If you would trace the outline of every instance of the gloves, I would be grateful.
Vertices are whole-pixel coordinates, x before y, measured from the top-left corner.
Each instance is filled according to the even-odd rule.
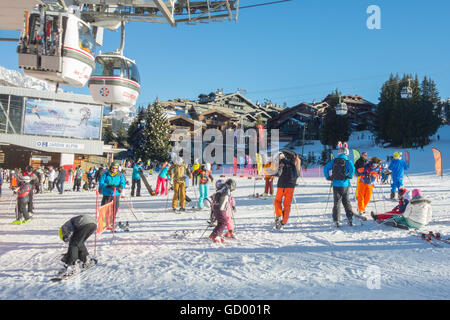
[[[123,187],[121,186],[120,185],[117,189],[120,194],[123,190]]]

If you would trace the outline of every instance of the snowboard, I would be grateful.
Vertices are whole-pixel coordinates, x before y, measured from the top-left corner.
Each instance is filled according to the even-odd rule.
[[[50,279],[51,282],[62,282],[60,281],[71,279],[81,274],[97,265],[98,262],[97,259],[92,258],[92,263],[87,267],[82,269],[76,270],[78,271],[71,273],[73,274],[62,274]]]
[[[148,182],[143,172],[141,171],[139,171],[139,174],[149,194],[153,196],[155,195],[155,193],[152,189],[152,188]]]

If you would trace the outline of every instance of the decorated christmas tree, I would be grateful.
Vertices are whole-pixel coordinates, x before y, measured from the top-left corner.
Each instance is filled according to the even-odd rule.
[[[169,154],[171,149],[170,138],[170,126],[165,111],[157,101],[152,105],[148,105],[145,116],[145,125],[143,133],[144,140],[143,149],[144,156],[141,158],[145,161],[149,159],[153,160],[162,161],[169,160]]]

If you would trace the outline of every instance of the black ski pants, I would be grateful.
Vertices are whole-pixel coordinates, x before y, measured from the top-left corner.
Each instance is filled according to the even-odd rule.
[[[333,217],[333,221],[335,222],[340,220],[340,203],[342,202],[348,220],[352,220],[353,218],[353,213],[351,205],[349,198],[349,187],[337,187],[333,186],[334,205],[332,213]]]
[[[82,262],[86,262],[86,259],[89,254],[87,249],[85,245],[85,241],[94,233],[97,227],[95,223],[87,224],[75,230],[69,242],[69,246],[67,252],[61,260],[68,265],[73,265],[79,258]]]
[[[134,196],[135,194],[135,188],[136,190],[136,196],[140,196],[141,194],[141,179],[132,179],[131,196]]]
[[[74,181],[73,190],[74,192],[76,188],[77,191],[80,191],[81,185],[81,178],[75,178]]]

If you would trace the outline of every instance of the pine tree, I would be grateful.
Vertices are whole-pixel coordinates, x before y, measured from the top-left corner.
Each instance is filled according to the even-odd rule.
[[[109,125],[105,123],[103,126],[102,131],[102,140],[103,140],[106,145],[115,141],[115,135],[112,129],[111,125]]]
[[[144,140],[143,148],[145,161],[150,160],[165,161],[169,160],[169,154],[171,149],[170,138],[170,126],[163,108],[159,103],[155,102],[154,104],[147,107],[145,119],[145,126],[143,134]]]
[[[401,81],[398,76],[391,75],[390,79],[384,83],[380,93],[379,104],[376,113],[376,119],[374,128],[374,132],[377,142],[388,143],[393,146],[411,147],[414,146],[422,146],[429,143],[429,136],[433,135],[439,127],[440,123],[439,95],[434,81],[425,77],[420,85],[417,75],[413,78],[412,75],[404,75]],[[412,97],[408,99],[401,98],[401,89],[409,86],[412,88]]]
[[[146,111],[144,108],[140,108],[136,116],[131,124],[128,129],[128,134],[127,141],[129,146],[128,153],[128,157],[129,157],[136,161],[140,158],[143,159],[144,157],[144,152],[143,148],[144,142],[144,135],[145,119]]]
[[[330,146],[335,149],[339,141],[348,141],[350,134],[350,122],[347,116],[338,116],[336,113],[336,107],[339,102],[339,96],[340,94],[337,89],[336,92],[332,93],[330,97],[329,104],[326,111],[323,121],[322,127],[320,131],[320,140],[322,144]]]

